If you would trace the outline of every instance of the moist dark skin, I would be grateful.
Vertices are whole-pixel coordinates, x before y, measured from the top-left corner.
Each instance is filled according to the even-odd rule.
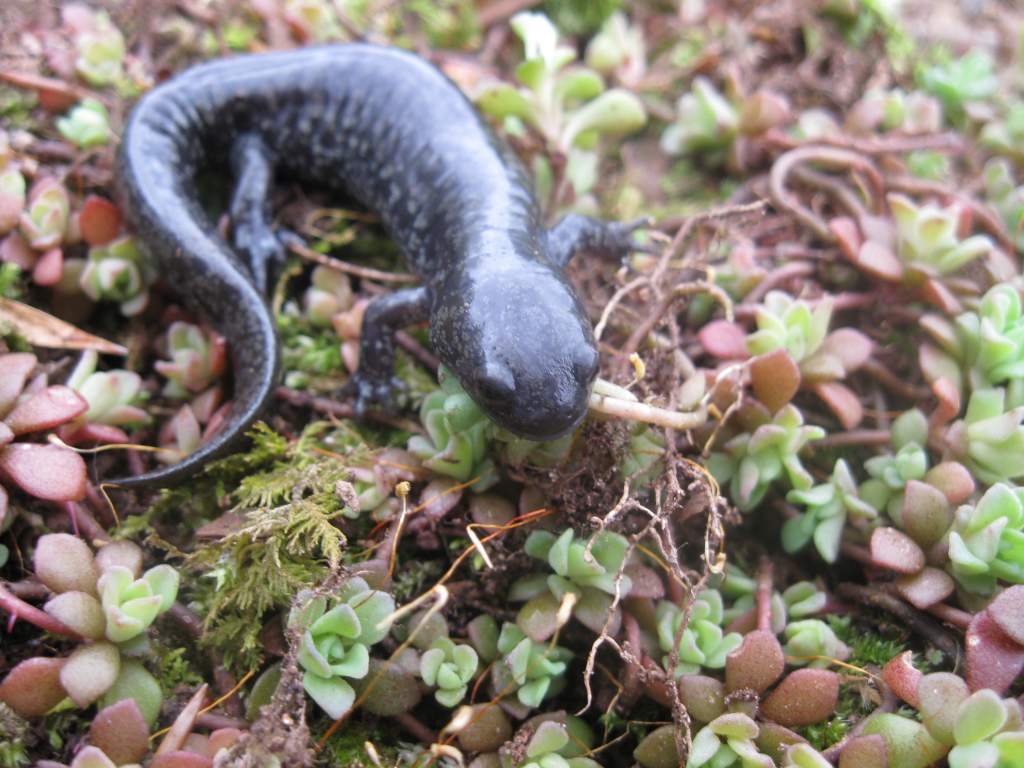
[[[378,214],[423,284],[375,299],[367,308],[361,336],[360,365],[349,386],[358,412],[389,405],[394,388],[394,331],[427,320],[433,349],[484,411],[503,427],[524,438],[551,439],[571,431],[584,417],[599,361],[590,323],[563,269],[578,249],[624,255],[635,224],[608,223],[572,214],[546,230],[528,177],[510,148],[494,134],[457,87],[423,58],[392,48],[353,44],[236,57],[196,66],[148,93],[132,111],[121,146],[118,177],[124,208],[140,243],[158,263],[160,277],[186,304],[228,339],[233,360],[235,394],[232,415],[220,434],[176,465],[113,482],[126,486],[174,484],[229,450],[271,401],[280,366],[279,344],[265,298],[268,279],[286,258],[283,237],[272,229],[268,201],[275,173],[350,195]],[[224,242],[197,204],[196,177],[202,169],[228,160],[236,181],[229,208],[232,225],[231,243]]]

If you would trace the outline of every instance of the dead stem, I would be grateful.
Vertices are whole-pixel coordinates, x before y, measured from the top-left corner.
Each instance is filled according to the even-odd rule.
[[[878,588],[846,582],[838,586],[837,593],[842,597],[888,612],[903,622],[913,631],[939,650],[950,659],[958,661],[961,655],[960,643],[948,632],[936,620],[914,608],[900,599]]]
[[[797,166],[804,163],[816,163],[830,167],[862,172],[868,179],[876,199],[881,199],[885,188],[883,177],[870,161],[860,154],[849,150],[819,145],[810,145],[797,148],[786,152],[775,161],[769,174],[769,193],[773,203],[780,209],[787,212],[816,234],[819,239],[831,243],[835,242],[835,238],[825,221],[799,201],[787,188],[787,180]]]
[[[19,618],[45,631],[77,640],[83,639],[80,635],[69,627],[43,611],[25,602],[8,590],[5,582],[0,582],[0,608],[9,614],[9,627]]]

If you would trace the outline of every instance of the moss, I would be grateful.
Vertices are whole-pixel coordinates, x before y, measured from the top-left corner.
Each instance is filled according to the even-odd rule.
[[[402,749],[394,744],[394,734],[380,727],[371,728],[356,718],[348,722],[331,737],[317,757],[316,764],[325,768],[375,768],[380,765],[406,765],[400,761]],[[317,718],[316,722],[311,724],[312,742],[317,743],[331,723],[325,718]],[[380,762],[375,762],[368,753],[366,747],[369,742],[379,755]]]
[[[190,688],[196,688],[206,681],[193,667],[191,660],[187,658],[187,648],[180,647],[172,649],[156,649],[153,655],[158,662],[159,667],[155,674],[163,691],[172,691],[179,686]]]

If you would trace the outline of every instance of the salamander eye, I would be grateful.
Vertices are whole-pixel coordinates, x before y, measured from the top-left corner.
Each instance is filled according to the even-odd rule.
[[[488,402],[503,402],[511,399],[516,390],[514,378],[509,370],[503,365],[487,364],[483,372],[478,379],[477,388],[481,398]]]

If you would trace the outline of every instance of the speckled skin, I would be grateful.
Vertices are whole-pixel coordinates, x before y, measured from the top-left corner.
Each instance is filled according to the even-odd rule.
[[[393,384],[394,329],[429,319],[432,347],[481,407],[500,424],[522,436],[545,440],[566,433],[582,420],[599,362],[591,326],[562,269],[578,247],[617,253],[627,250],[633,226],[571,216],[546,231],[529,179],[509,147],[495,136],[461,92],[430,63],[399,49],[352,44],[231,58],[194,67],[147,94],[133,110],[120,148],[120,184],[129,221],[146,249],[157,260],[163,281],[228,339],[233,358],[235,395],[232,416],[222,433],[179,464],[116,483],[124,485],[170,484],[186,477],[210,459],[226,452],[271,400],[279,369],[279,342],[263,296],[268,273],[285,255],[281,240],[270,228],[267,198],[275,173],[345,191],[379,214],[423,285],[371,301],[363,325],[359,370],[352,382],[358,410],[388,402]],[[195,176],[207,163],[229,160],[237,182],[231,205],[233,248],[217,235],[197,204]]]

